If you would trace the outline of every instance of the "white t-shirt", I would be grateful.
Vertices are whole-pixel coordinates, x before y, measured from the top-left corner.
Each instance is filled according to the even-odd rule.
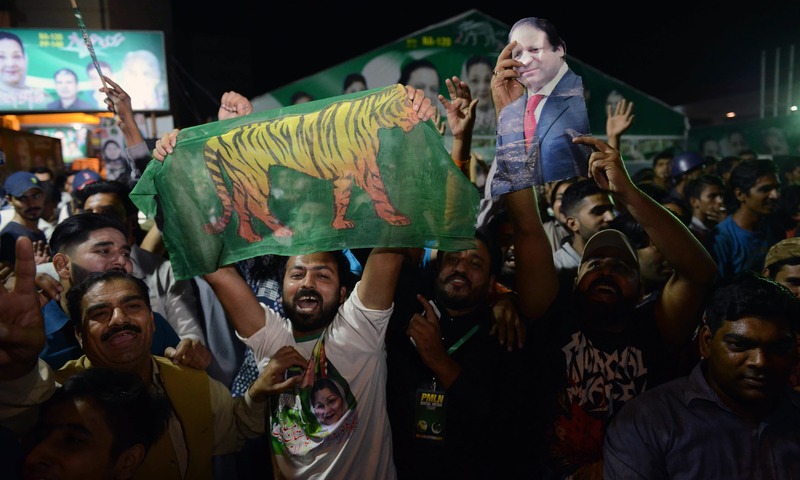
[[[294,346],[305,358],[314,358],[312,371],[315,378],[308,378],[298,390],[280,395],[279,415],[271,415],[271,443],[281,445],[281,451],[272,450],[273,460],[285,478],[368,479],[391,480],[397,478],[392,456],[391,432],[386,407],[385,389],[387,377],[385,335],[393,308],[386,310],[366,309],[357,295],[358,283],[353,292],[339,309],[335,318],[319,338],[298,343],[293,336],[291,322],[264,305],[266,326],[244,341],[252,350],[257,361],[262,365],[280,348],[286,345]],[[344,414],[331,426],[321,426],[309,403],[313,384],[319,382],[320,376],[335,380],[340,395],[347,399],[343,403]]]

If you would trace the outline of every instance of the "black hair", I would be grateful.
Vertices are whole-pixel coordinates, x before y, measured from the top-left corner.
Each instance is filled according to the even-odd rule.
[[[748,192],[756,183],[759,178],[766,175],[773,174],[777,175],[777,166],[771,159],[758,159],[756,160],[749,160],[738,163],[731,171],[731,175],[729,181],[729,185],[732,191],[738,188],[744,192]]]
[[[85,279],[74,285],[67,291],[66,296],[68,307],[68,312],[77,332],[83,333],[84,329],[83,313],[82,308],[82,300],[87,291],[97,283],[119,279],[127,280],[134,285],[146,304],[148,309],[152,311],[149,294],[149,288],[143,280],[133,275],[121,270],[106,270],[108,271],[94,272],[88,275]]]
[[[428,68],[434,70],[439,77],[438,71],[435,65],[430,61],[426,59],[416,59],[403,66],[401,70],[400,75],[398,82],[403,85],[408,85],[410,78],[412,72],[418,69],[423,68]]]
[[[306,92],[301,90],[294,93],[292,95],[290,99],[290,103],[293,105],[296,104],[299,99],[303,97],[307,97],[311,100],[313,101],[314,97]]]
[[[640,223],[626,210],[617,215],[609,224],[609,228],[615,229],[621,231],[628,239],[634,249],[642,249],[648,247],[650,243],[650,238]]]
[[[59,69],[54,73],[53,78],[57,77],[59,74],[63,73],[67,73],[71,75],[75,80],[77,83],[78,81],[78,77],[76,73],[76,72],[69,68],[65,67]]]
[[[139,375],[129,372],[102,367],[93,367],[81,371],[69,377],[41,407],[39,428],[46,412],[56,405],[80,399],[89,401],[94,407],[99,409],[112,434],[111,459],[114,460],[127,449],[141,443],[147,452],[167,429],[171,411],[169,400],[163,393],[152,391]]]
[[[559,180],[554,183],[549,196],[548,201],[551,208],[555,202],[556,198],[557,192],[561,185],[566,184],[570,185],[578,181],[580,177],[572,177],[568,178]]]
[[[520,26],[525,25],[531,26],[545,33],[549,42],[554,52],[560,45],[566,55],[566,44],[559,34],[555,26],[548,19],[533,17],[526,17],[528,18],[523,18],[514,23],[509,31],[508,40],[511,41],[511,36],[515,29]]]
[[[360,82],[364,84],[365,88],[367,87],[367,82],[365,77],[361,73],[355,72],[349,74],[344,78],[342,91],[345,92],[350,85],[356,82]]]
[[[84,243],[89,237],[92,232],[98,230],[106,228],[112,228],[118,230],[127,239],[128,233],[126,227],[121,223],[119,219],[113,216],[104,214],[84,213],[80,213],[71,216],[65,219],[58,224],[53,231],[49,243],[50,249],[53,254],[58,253],[64,253],[76,245]]]
[[[328,377],[323,377],[316,379],[312,387],[309,397],[313,399],[314,395],[319,391],[327,388],[341,398],[343,397],[343,393],[340,387],[335,381]]]
[[[785,174],[793,172],[796,168],[800,167],[800,155],[774,155],[773,160],[777,166],[782,181]]]
[[[46,166],[37,166],[29,169],[29,172],[34,174],[39,173],[45,173],[50,174],[51,177],[54,177],[54,173],[52,169]]]
[[[728,173],[733,169],[735,165],[741,162],[741,157],[734,155],[730,155],[724,157],[720,159],[716,166],[716,170],[718,174]]]
[[[495,236],[487,231],[485,228],[477,228],[475,234],[476,240],[482,241],[486,246],[489,253],[490,261],[490,274],[496,276],[500,273],[502,265],[502,257],[501,250]]]
[[[598,194],[605,194],[609,193],[599,187],[594,180],[585,178],[579,180],[567,187],[563,193],[561,209],[565,216],[573,216],[583,200],[590,196]]]
[[[127,216],[136,218],[138,214],[138,209],[130,198],[131,188],[124,183],[114,180],[99,180],[88,184],[74,194],[79,209],[83,210],[86,199],[96,194],[102,193],[113,194],[117,196],[123,204]]]
[[[686,226],[688,226],[691,222],[692,216],[692,209],[688,202],[680,197],[670,195],[658,202],[668,210]],[[683,211],[679,213],[666,205],[671,203],[678,206]]]
[[[482,55],[473,55],[466,60],[464,66],[464,74],[466,75],[473,66],[478,65],[484,65],[489,66],[490,70],[494,69],[495,62],[490,59],[486,56]]]
[[[792,257],[782,260],[773,263],[765,268],[767,272],[766,274],[770,279],[775,280],[779,271],[785,266],[795,266],[800,265],[800,256],[796,257]]]
[[[675,156],[673,148],[667,148],[655,154],[652,160],[652,167],[655,167],[659,160],[663,159],[667,159],[672,160]]]
[[[6,31],[0,31],[0,40],[6,40],[6,39],[14,41],[19,44],[19,45],[24,56],[25,55],[25,51],[23,43],[20,37],[13,33]]]
[[[351,292],[357,280],[356,275],[351,272],[350,265],[350,261],[347,257],[344,252],[340,250],[326,252],[334,257],[337,268],[337,273],[339,280],[339,286],[345,286],[348,292]],[[275,257],[273,260],[278,263],[278,280],[282,287],[286,271],[286,267],[290,256]]]
[[[646,183],[652,183],[655,178],[655,170],[650,167],[646,167],[640,169],[631,176],[631,180],[635,185],[640,186]]]
[[[729,207],[729,211],[733,212],[739,208],[739,202],[736,198],[736,190],[738,189],[744,193],[749,194],[750,189],[754,187],[758,179],[763,176],[772,174],[777,176],[777,167],[773,161],[769,159],[757,159],[755,160],[747,160],[739,162],[731,171],[727,191],[726,207]]]
[[[756,316],[768,318],[782,318],[786,320],[793,332],[797,332],[797,322],[800,317],[800,300],[791,293],[788,288],[764,276],[751,271],[746,271],[735,275],[722,278],[708,298],[704,319],[713,336],[725,321],[736,321],[748,316]]]
[[[794,230],[798,226],[793,217],[797,215],[800,211],[800,185],[794,184],[784,186],[781,190],[781,195],[778,200],[774,217],[784,230]]]
[[[706,187],[714,185],[720,187],[722,193],[724,193],[725,185],[723,178],[718,175],[708,174],[704,174],[692,179],[687,182],[684,192],[684,196],[688,200],[701,197],[703,191]]]

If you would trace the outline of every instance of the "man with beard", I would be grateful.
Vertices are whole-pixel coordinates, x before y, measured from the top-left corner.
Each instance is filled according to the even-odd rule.
[[[399,479],[469,478],[488,478],[491,474],[511,478],[524,474],[517,462],[500,462],[492,455],[476,454],[475,448],[479,433],[495,429],[507,436],[506,441],[522,449],[526,437],[514,425],[514,419],[528,397],[522,390],[526,381],[521,350],[509,351],[489,334],[493,324],[490,296],[503,259],[496,240],[478,229],[475,249],[457,252],[439,252],[434,280],[427,285],[417,283],[401,290],[407,292],[423,291],[414,298],[395,298],[396,307],[387,337],[388,372],[387,401],[392,428],[395,461]],[[541,238],[547,243],[540,221]],[[550,256],[549,246],[543,253]]]
[[[75,335],[75,324],[68,316],[66,298],[61,294],[94,272],[113,270],[132,272],[130,253],[131,249],[126,239],[127,230],[116,218],[100,214],[84,213],[69,217],[55,228],[49,244],[53,253],[52,272],[38,274],[37,284],[49,299],[42,309],[45,321],[46,346],[39,356],[54,369],[61,368],[67,361],[76,359],[84,353]],[[179,345],[180,339],[173,329],[161,315],[155,315],[156,329],[151,352],[163,356],[168,348],[176,362],[197,368],[205,368],[195,362],[203,362],[202,352],[196,352],[190,343],[184,342],[184,346]],[[172,349],[182,352],[177,358],[172,353]],[[39,268],[46,272],[46,267]]]
[[[19,237],[24,236],[31,239],[36,250],[41,252],[43,247],[47,245],[47,238],[45,234],[38,226],[44,210],[45,192],[35,174],[25,171],[19,171],[10,175],[6,180],[4,186],[6,194],[5,199],[14,207],[14,216],[0,231],[0,262],[4,262],[13,267],[15,260],[15,251],[16,241]],[[37,263],[45,262],[49,259],[38,257]]]
[[[213,479],[212,457],[237,452],[247,438],[254,438],[264,433],[264,413],[267,397],[271,392],[271,383],[261,376],[253,382],[244,397],[232,397],[229,390],[202,370],[177,365],[171,360],[150,353],[155,326],[146,283],[119,268],[92,273],[69,289],[65,295],[70,315],[75,320],[75,331],[85,354],[53,372],[43,360],[31,362],[30,353],[14,358],[14,364],[29,365],[28,373],[0,378],[25,387],[18,389],[16,397],[11,397],[12,405],[35,406],[43,402],[56,382],[63,383],[76,374],[92,367],[102,367],[137,374],[150,389],[166,394],[172,409],[167,433],[161,436],[147,453],[134,478],[149,479]],[[102,215],[88,214],[94,218]]]
[[[731,172],[728,187],[729,197],[737,203],[729,207],[733,212],[715,226],[711,252],[716,262],[721,276],[727,276],[747,270],[758,273],[762,271],[765,258],[770,247],[785,238],[785,233],[776,221],[774,214],[777,209],[781,186],[775,163],[770,159],[741,161]]]
[[[600,230],[585,244],[570,301],[555,303],[545,316],[539,313],[541,306],[533,301],[540,295],[536,282],[518,282],[520,312],[535,319],[534,326],[538,324],[537,337],[530,337],[525,351],[531,354],[530,363],[538,373],[536,403],[529,408],[537,412],[535,423],[529,431],[543,433],[541,440],[547,478],[563,478],[570,475],[582,478],[601,478],[603,437],[607,423],[627,401],[644,391],[686,372],[672,371],[684,363],[680,356],[691,344],[692,335],[700,320],[705,296],[716,278],[716,268],[708,253],[685,226],[676,217],[634,185],[625,169],[620,153],[600,139],[580,136],[572,141],[593,147],[588,166],[591,178],[601,189],[610,192],[616,205],[630,213],[674,270],[656,299],[638,306],[641,280],[637,256],[625,235],[614,229]],[[536,243],[515,236],[517,278],[527,278],[544,267],[527,253]],[[515,221],[515,229],[526,228],[524,223]],[[516,194],[532,196],[526,189]]]
[[[349,260],[342,252],[321,252],[287,257],[282,274],[282,305],[286,318],[261,303],[232,264],[204,276],[216,293],[237,333],[252,350],[259,365],[282,392],[271,399],[268,421],[272,434],[272,462],[286,478],[318,476],[329,478],[396,478],[389,423],[385,408],[386,356],[384,338],[393,306],[393,297],[399,272],[405,256],[405,250],[375,248],[370,252],[361,277],[350,293],[348,288]],[[342,388],[348,409],[335,425],[320,425],[313,412],[310,395],[314,384],[323,377],[335,380]]]

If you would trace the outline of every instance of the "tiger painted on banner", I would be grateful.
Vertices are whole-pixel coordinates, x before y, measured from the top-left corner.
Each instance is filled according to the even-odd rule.
[[[238,235],[252,243],[263,239],[253,228],[253,219],[259,220],[271,229],[276,237],[290,237],[294,231],[269,212],[271,166],[282,166],[316,178],[332,182],[335,206],[332,226],[336,229],[350,229],[356,225],[345,217],[351,200],[353,182],[368,194],[378,217],[392,225],[409,225],[411,220],[396,209],[389,198],[376,161],[379,149],[378,129],[400,127],[406,134],[420,121],[403,86],[399,84],[353,100],[332,103],[318,111],[300,115],[291,115],[238,127],[207,141],[204,147],[204,159],[222,207],[221,216],[203,227],[206,233],[217,234],[225,230],[235,210],[239,219]],[[232,191],[227,190],[222,171],[231,179]]]

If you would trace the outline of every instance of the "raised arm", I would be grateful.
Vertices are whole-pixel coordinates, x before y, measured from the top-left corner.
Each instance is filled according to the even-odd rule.
[[[525,87],[517,80],[520,76],[514,68],[522,66],[522,63],[512,58],[512,52],[517,43],[516,41],[511,41],[499,54],[493,74],[492,81],[492,96],[497,116],[501,110],[525,93]]]
[[[503,197],[514,227],[514,246],[516,270],[516,284],[518,296],[518,306],[523,316],[534,319],[540,317],[554,301],[558,293],[559,284],[553,260],[552,250],[543,227],[535,194],[531,187],[506,194]]]
[[[469,163],[472,137],[476,114],[478,99],[472,99],[470,89],[467,83],[456,76],[445,80],[450,99],[441,94],[437,97],[447,113],[447,121],[452,133],[453,141],[451,149],[451,158],[466,176],[470,178]]]
[[[675,270],[657,300],[655,315],[661,334],[668,343],[674,346],[684,345],[690,338],[701,315],[705,297],[716,278],[716,265],[707,251],[681,221],[670,212],[634,185],[624,167],[619,151],[601,140],[590,137],[577,137],[573,142],[591,146],[595,150],[589,158],[589,174],[601,188],[610,191],[616,203],[625,207],[641,225],[653,243]]]
[[[119,126],[124,136],[126,146],[131,147],[140,143],[144,143],[144,139],[135,121],[130,97],[122,87],[106,76],[105,79],[106,86],[98,89],[106,94],[105,102],[109,111],[115,113],[119,119]]]
[[[632,113],[633,102],[629,102],[623,98],[614,105],[607,105],[607,111],[606,132],[608,139],[608,144],[612,147],[618,150],[620,149],[620,143],[622,134],[630,127],[635,117]]]
[[[203,276],[212,288],[223,307],[227,317],[237,332],[244,337],[249,337],[263,327],[265,323],[265,316],[264,311],[254,293],[233,265],[227,265],[214,272]]]
[[[29,238],[21,236],[16,243],[15,283],[12,292],[0,284],[0,320],[0,381],[16,379],[31,371],[38,362],[39,355],[45,344],[44,322],[35,283],[36,268],[32,243]]]

